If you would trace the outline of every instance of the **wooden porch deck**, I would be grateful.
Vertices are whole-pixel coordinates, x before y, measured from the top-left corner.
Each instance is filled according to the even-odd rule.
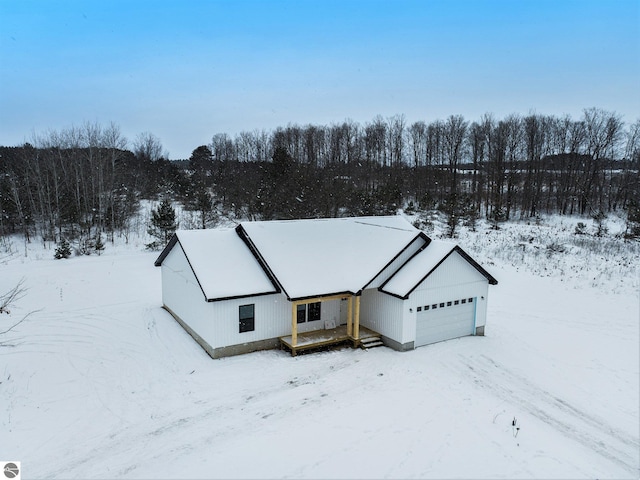
[[[330,329],[325,329],[302,333],[299,332],[297,336],[297,344],[294,348],[292,344],[292,336],[288,336],[280,337],[280,343],[281,347],[291,351],[291,355],[295,356],[298,352],[306,350],[320,348],[349,342],[353,342],[354,347],[359,347],[361,341],[368,338],[381,337],[378,333],[362,326],[359,327],[359,339],[355,339],[347,334],[347,326],[343,325]]]

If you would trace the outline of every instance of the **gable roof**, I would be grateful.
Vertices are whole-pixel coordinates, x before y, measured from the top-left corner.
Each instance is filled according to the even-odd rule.
[[[356,217],[283,221],[244,222],[236,229],[263,264],[275,277],[289,299],[293,300],[344,293],[357,294],[418,237],[423,237],[427,240],[426,236],[401,216],[382,216],[378,217]]]
[[[155,262],[155,266],[160,266],[169,253],[177,244],[181,247],[207,301],[218,300],[276,293],[280,291],[275,282],[261,266],[252,253],[243,243],[233,229],[211,229],[207,230],[189,230],[177,231]]]
[[[456,244],[431,240],[401,216],[381,216],[299,220],[246,222],[233,229],[187,230],[177,231],[155,262],[159,267],[174,247],[180,246],[208,302],[283,292],[290,301],[344,294],[359,294],[418,239],[425,245],[398,269],[378,289],[399,298],[405,298],[455,250],[493,285],[498,282]]]
[[[493,285],[497,285],[497,280],[492,276],[460,247],[456,244],[444,241],[432,240],[425,248],[418,252],[410,259],[384,283],[380,286],[379,290],[385,293],[404,299],[408,298],[411,293],[427,278],[454,252],[458,252],[461,256]]]

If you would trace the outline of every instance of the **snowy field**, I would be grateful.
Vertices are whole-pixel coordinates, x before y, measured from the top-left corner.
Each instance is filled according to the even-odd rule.
[[[9,315],[0,316],[0,332],[33,310],[37,311],[0,339],[0,459],[22,461],[23,478],[638,478],[640,474],[639,246],[614,238],[622,224],[613,221],[606,239],[572,234],[579,219],[554,217],[539,225],[511,224],[496,232],[480,225],[476,234],[462,229],[458,242],[501,282],[490,290],[486,336],[459,339],[400,353],[383,347],[368,351],[344,349],[292,357],[276,350],[212,361],[161,306],[160,269],[152,266],[157,254],[143,251],[145,239],[132,235],[129,244],[108,245],[103,255],[53,260],[53,248],[31,243],[26,252],[21,239],[4,242],[0,249],[0,294],[24,278],[28,291]]]

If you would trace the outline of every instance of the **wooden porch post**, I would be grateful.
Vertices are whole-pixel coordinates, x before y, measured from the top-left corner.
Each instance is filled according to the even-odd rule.
[[[359,339],[360,316],[360,296],[358,295],[355,300],[354,326],[354,333],[353,337],[357,340]]]
[[[297,303],[292,301],[292,346],[295,347],[297,346]]]
[[[347,335],[350,336],[352,335],[353,313],[353,296],[349,296],[348,298],[347,317]]]

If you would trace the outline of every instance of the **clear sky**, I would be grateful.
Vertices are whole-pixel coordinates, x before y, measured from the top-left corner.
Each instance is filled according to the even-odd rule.
[[[117,123],[130,141],[146,130],[160,138],[171,159],[187,158],[195,147],[209,143],[214,133],[236,134],[243,130],[270,129],[290,123],[327,125],[351,119],[364,124],[379,114],[385,117],[403,113],[408,123],[418,120],[431,121],[458,113],[473,121],[488,111],[500,118],[512,113],[568,114],[577,119],[584,108],[597,107],[618,112],[627,123],[640,117],[640,0],[464,0],[306,0],[290,1],[138,0],[70,1],[0,0],[0,145],[20,145],[35,133],[43,133],[89,122]]]

